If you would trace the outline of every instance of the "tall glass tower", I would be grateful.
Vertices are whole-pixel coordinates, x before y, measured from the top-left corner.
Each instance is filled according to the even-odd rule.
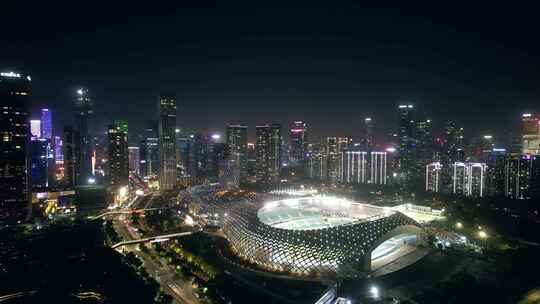
[[[231,162],[235,177],[241,183],[247,181],[247,156],[248,152],[247,143],[247,125],[243,124],[228,124],[226,133],[227,153],[227,159]]]
[[[13,223],[22,220],[30,214],[29,185],[29,133],[28,110],[30,94],[30,77],[22,74],[11,72],[2,72],[0,75],[0,106],[2,110],[0,113],[0,152],[2,156],[0,158],[0,223]]]
[[[169,190],[175,188],[177,175],[176,174],[176,139],[175,135],[176,123],[176,116],[177,106],[175,97],[171,96],[161,95],[158,99],[158,104],[159,124],[158,128],[159,144],[159,159],[160,167],[159,178],[160,190]]]
[[[51,140],[52,138],[52,114],[50,110],[45,108],[41,110],[41,138],[45,138]]]
[[[303,176],[305,168],[305,162],[307,146],[308,139],[307,136],[307,124],[302,121],[294,121],[291,127],[290,132],[290,143],[289,160],[292,174],[296,176]]]
[[[87,89],[79,89],[77,92],[77,97],[75,103],[76,114],[75,120],[77,125],[77,129],[80,137],[80,158],[81,180],[84,184],[92,174],[92,147],[91,124],[94,112],[93,111],[93,103],[89,97]]]

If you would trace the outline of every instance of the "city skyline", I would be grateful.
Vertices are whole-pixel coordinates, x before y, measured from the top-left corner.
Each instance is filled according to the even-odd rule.
[[[520,113],[534,111],[540,93],[536,82],[539,62],[527,55],[539,51],[538,42],[526,38],[532,29],[527,18],[515,18],[517,14],[529,14],[523,9],[494,8],[488,19],[481,23],[475,17],[484,8],[470,5],[458,21],[453,16],[460,7],[450,8],[444,12],[425,6],[407,4],[399,8],[372,7],[362,8],[351,3],[340,8],[321,7],[260,10],[247,6],[186,7],[167,11],[165,7],[150,8],[150,16],[139,18],[148,8],[111,5],[105,13],[98,6],[85,8],[74,21],[71,16],[74,7],[43,7],[48,22],[41,22],[43,28],[15,27],[5,38],[12,47],[0,49],[0,67],[29,73],[34,77],[32,110],[44,107],[55,108],[60,121],[73,120],[69,107],[75,91],[82,87],[88,88],[96,106],[96,123],[105,133],[107,124],[115,119],[128,119],[135,133],[142,133],[146,122],[138,120],[139,108],[153,109],[154,97],[163,92],[175,92],[178,98],[178,119],[186,130],[220,131],[227,122],[242,122],[252,126],[271,120],[283,124],[300,119],[310,123],[313,136],[320,137],[345,134],[348,130],[361,129],[363,117],[374,117],[377,137],[392,129],[393,113],[389,109],[403,102],[415,104],[440,126],[453,117],[465,116],[460,123],[469,130],[506,136],[504,125],[516,125]],[[69,20],[73,26],[59,30],[59,38],[65,49],[52,48],[54,42],[31,43],[33,56],[27,50],[24,40],[42,41],[45,33]],[[201,25],[191,31],[183,30],[195,17]],[[508,22],[498,22],[499,16],[511,16]],[[327,117],[332,117],[333,125],[324,126]],[[39,22],[43,17],[33,14],[29,16]],[[254,128],[249,134],[250,142],[255,138]],[[299,15],[306,19],[301,24],[296,20]],[[102,18],[97,22],[94,17],[98,12]],[[273,28],[272,20],[282,21]],[[510,103],[513,108],[500,110]]]
[[[536,7],[520,3],[515,5],[400,2],[396,4],[345,2],[180,2],[124,3],[72,2],[5,3],[0,11],[3,29],[0,51],[0,239],[0,302],[45,303],[139,303],[170,304],[282,303],[311,304],[408,303],[534,303],[540,296],[540,245],[540,61]]]

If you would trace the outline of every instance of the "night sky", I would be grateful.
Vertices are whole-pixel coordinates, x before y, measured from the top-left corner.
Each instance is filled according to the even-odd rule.
[[[187,130],[222,131],[226,122],[247,122],[252,128],[257,123],[278,122],[287,125],[293,120],[306,120],[315,137],[334,135],[361,135],[363,117],[374,117],[378,136],[397,127],[396,107],[399,102],[412,102],[418,107],[420,116],[433,119],[436,126],[449,119],[455,119],[467,128],[466,135],[490,133],[503,135],[517,125],[521,112],[540,110],[540,55],[538,8],[524,6],[471,5],[459,6],[450,1],[419,4],[402,1],[401,7],[362,7],[350,2],[306,2],[293,7],[279,6],[274,0],[265,6],[246,3],[189,1],[197,7],[166,5],[152,1],[140,6],[131,2],[121,4],[90,2],[85,6],[73,2],[58,4],[42,0],[42,5],[24,1],[12,8],[3,3],[1,11],[0,69],[27,72],[33,76],[33,110],[44,105],[54,110],[56,130],[73,121],[73,102],[77,88],[83,86],[89,89],[96,106],[97,125],[101,131],[114,119],[128,119],[132,133],[138,133],[156,112],[156,96],[161,92],[173,92],[179,99],[178,125]]]

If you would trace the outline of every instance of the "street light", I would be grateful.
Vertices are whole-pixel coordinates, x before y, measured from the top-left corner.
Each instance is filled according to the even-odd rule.
[[[460,222],[458,222],[455,224],[456,228],[460,229],[463,228],[463,224]]]
[[[481,230],[481,231],[478,232],[478,236],[482,239],[486,239],[488,236],[486,232]]]

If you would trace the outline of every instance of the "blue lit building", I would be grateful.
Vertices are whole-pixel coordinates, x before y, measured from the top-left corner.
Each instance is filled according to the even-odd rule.
[[[31,137],[31,179],[32,191],[41,191],[45,190],[48,186],[48,153],[50,149],[50,140],[45,138],[41,138]]]
[[[50,110],[45,108],[41,110],[41,137],[44,138],[51,140],[52,138],[52,114]]]

